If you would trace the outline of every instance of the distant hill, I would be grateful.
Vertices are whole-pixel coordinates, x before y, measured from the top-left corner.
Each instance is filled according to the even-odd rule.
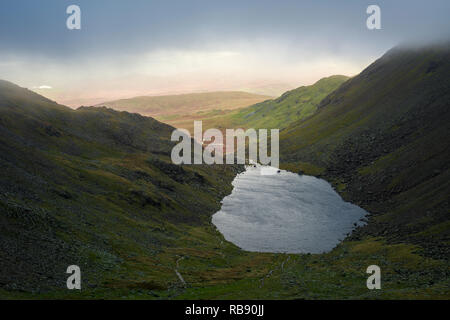
[[[427,254],[442,259],[450,258],[449,242],[450,236],[449,205],[450,183],[450,43],[419,48],[393,48],[357,76],[349,80],[320,102],[317,113],[308,119],[295,122],[280,133],[281,162],[288,168],[322,176],[333,183],[345,198],[362,206],[373,214],[368,225],[352,236],[357,239],[369,236],[384,236],[393,241],[404,241],[421,245]]]
[[[106,106],[121,111],[135,112],[146,116],[150,116],[176,127],[186,127],[186,125],[192,126],[194,119],[202,114],[210,112],[222,112],[242,108],[271,98],[272,97],[257,94],[235,91],[212,92],[157,96],[144,96],[126,99],[111,101],[98,104],[97,106]]]
[[[264,95],[268,96],[277,97],[287,91],[291,90],[296,87],[295,85],[288,83],[273,82],[269,82],[261,81],[261,83],[252,83],[240,88],[236,88],[237,91],[242,91],[251,93]]]
[[[303,86],[284,93],[279,98],[264,101],[245,108],[224,113],[215,113],[211,112],[203,115],[204,127],[215,127],[223,129],[240,127],[245,128],[276,128],[280,129],[286,127],[291,123],[313,115],[316,111],[320,102],[349,78],[341,75],[334,75],[320,80],[309,86]]]
[[[281,128],[285,127],[290,123],[310,116],[315,113],[320,102],[329,94],[350,78],[342,75],[336,75],[321,79],[312,85],[308,86],[303,86],[285,93],[278,98],[262,102],[247,108],[242,109],[232,115],[232,122],[240,123],[246,127],[259,128]]]

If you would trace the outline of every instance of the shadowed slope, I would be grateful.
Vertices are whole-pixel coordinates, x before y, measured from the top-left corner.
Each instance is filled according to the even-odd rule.
[[[280,141],[282,162],[293,170],[301,169],[308,172],[321,175],[332,181],[346,198],[361,205],[374,214],[370,224],[352,237],[357,238],[366,235],[383,235],[393,240],[409,241],[426,247],[428,253],[441,258],[449,258],[449,235],[448,196],[450,189],[449,180],[450,92],[450,44],[421,48],[394,48],[367,68],[359,75],[348,81],[321,102],[317,113],[309,119],[292,124],[281,133]]]
[[[0,166],[2,174],[0,184],[0,283],[4,289],[13,290],[37,291],[52,288],[65,289],[66,267],[73,264],[81,266],[85,285],[97,286],[111,278],[117,280],[119,276],[130,286],[135,282],[151,282],[155,288],[165,288],[176,280],[171,271],[160,267],[146,274],[135,274],[142,268],[151,269],[155,262],[132,261],[131,257],[144,257],[157,260],[168,268],[177,255],[165,251],[171,247],[186,246],[195,247],[205,237],[212,246],[216,234],[208,228],[211,214],[218,210],[220,199],[231,191],[231,180],[239,169],[231,166],[179,166],[171,164],[170,153],[173,144],[169,139],[173,128],[150,118],[104,108],[81,108],[76,111],[57,104],[43,97],[5,81],[0,81]],[[199,236],[192,232],[202,225],[207,231]]]

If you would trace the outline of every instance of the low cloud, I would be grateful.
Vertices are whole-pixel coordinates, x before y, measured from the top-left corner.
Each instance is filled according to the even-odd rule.
[[[32,87],[35,89],[52,89],[52,87],[47,85],[40,85],[42,86],[38,86]]]

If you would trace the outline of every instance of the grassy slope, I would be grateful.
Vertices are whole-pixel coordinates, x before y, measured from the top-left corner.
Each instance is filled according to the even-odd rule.
[[[271,98],[268,96],[236,91],[228,92],[210,92],[160,96],[145,96],[106,102],[98,105],[106,106],[121,111],[135,112],[147,116],[151,116],[158,120],[163,121],[175,127],[191,129],[194,119],[200,118],[205,114],[220,114],[235,109],[243,108]]]
[[[450,91],[448,77],[450,70],[450,49],[445,47],[416,50],[393,49],[357,76],[346,83],[322,102],[318,113],[307,121],[296,123],[284,130],[281,136],[282,157],[285,162],[304,161],[324,169],[323,175],[342,185],[343,192],[353,200],[365,205],[373,212],[383,213],[394,209],[398,212],[380,216],[378,220],[387,220],[392,228],[401,228],[410,238],[412,232],[425,230],[447,220],[448,170],[449,147],[448,140],[450,115],[449,111]]]
[[[419,262],[404,269],[397,267],[396,271],[406,279],[422,282],[420,291],[440,287],[448,299],[449,295],[450,220],[448,215],[450,186],[449,157],[450,88],[449,84],[450,64],[450,48],[449,44],[418,49],[393,49],[366,69],[361,74],[347,82],[321,102],[318,112],[311,118],[293,124],[283,131],[280,138],[282,162],[285,168],[322,176],[333,184],[345,199],[357,203],[372,213],[368,225],[355,232],[344,242],[343,247],[353,247],[359,243],[369,250],[378,247],[387,251],[379,263],[389,265],[401,255],[389,257],[388,251],[395,246],[416,246],[410,249],[411,259],[430,259],[435,267],[425,267]]]
[[[183,264],[192,266],[192,272],[182,272],[188,283],[212,284],[250,276],[246,269],[256,263],[271,259],[269,255],[257,255],[243,252],[231,244],[226,242],[210,223],[210,216],[219,209],[221,199],[231,191],[231,182],[239,168],[227,166],[176,166],[170,163],[169,155],[172,145],[168,140],[173,129],[169,126],[139,115],[102,108],[82,108],[75,111],[56,104],[38,95],[0,80],[0,164],[2,172],[0,183],[0,297],[118,297],[136,294],[148,298],[177,296],[180,289],[180,283],[174,271],[178,257],[185,257]],[[66,268],[72,264],[80,265],[83,273],[83,290],[81,294],[65,290]],[[256,275],[265,270],[265,263],[254,270]]]
[[[315,84],[308,86],[303,86],[285,93],[281,96],[272,100],[267,100],[248,107],[226,112],[211,112],[203,114],[203,123],[205,128],[210,128],[212,127],[221,129],[228,128],[283,128],[296,121],[307,118],[315,113],[320,101],[346,81],[348,77],[340,75],[336,75],[319,80]]]

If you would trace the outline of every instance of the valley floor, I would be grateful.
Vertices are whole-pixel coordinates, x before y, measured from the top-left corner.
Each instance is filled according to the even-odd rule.
[[[184,227],[184,237],[178,239],[174,245],[163,249],[153,256],[136,256],[128,258],[120,267],[101,274],[102,284],[94,285],[84,282],[81,291],[58,290],[29,293],[0,290],[0,296],[16,299],[51,299],[55,298],[70,299],[450,299],[450,271],[448,262],[424,256],[420,247],[404,243],[392,244],[382,237],[365,237],[359,241],[345,240],[329,253],[321,254],[277,254],[244,252],[225,240],[212,224],[204,227]],[[373,263],[381,268],[381,290],[368,290],[366,284],[367,277],[366,268]],[[183,283],[177,273],[187,282]]]

